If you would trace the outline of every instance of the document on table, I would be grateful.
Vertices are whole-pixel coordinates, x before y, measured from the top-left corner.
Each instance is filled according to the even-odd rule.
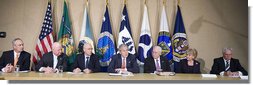
[[[202,74],[201,73],[202,77],[207,78],[217,78],[217,75],[213,74]]]

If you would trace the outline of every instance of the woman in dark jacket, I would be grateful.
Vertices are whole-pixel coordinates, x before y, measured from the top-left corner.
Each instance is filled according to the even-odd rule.
[[[177,73],[201,73],[200,70],[200,63],[199,62],[195,60],[197,56],[197,50],[193,48],[192,50],[191,48],[187,50],[187,55],[186,59],[181,60],[179,63],[178,69],[179,68]]]

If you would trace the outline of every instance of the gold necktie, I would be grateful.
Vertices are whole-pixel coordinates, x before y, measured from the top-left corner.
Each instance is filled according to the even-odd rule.
[[[18,61],[19,55],[20,54],[16,54],[15,58],[14,59],[14,66],[15,68]]]

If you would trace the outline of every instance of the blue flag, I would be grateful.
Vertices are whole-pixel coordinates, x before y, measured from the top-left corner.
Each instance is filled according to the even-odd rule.
[[[134,42],[132,37],[130,25],[129,20],[127,9],[125,4],[124,7],[122,14],[122,18],[120,19],[122,19],[121,23],[120,28],[118,39],[118,45],[117,45],[119,48],[119,45],[124,44],[126,44],[127,45],[129,49],[129,53],[134,54],[135,54],[135,49]]]
[[[172,52],[171,37],[170,39],[169,28],[167,18],[165,10],[165,7],[163,6],[161,14],[160,23],[160,29],[159,33],[158,40],[157,44],[162,48],[162,56],[168,57],[166,58],[170,60],[173,58]]]
[[[140,62],[143,62],[140,64],[143,64],[146,57],[151,55],[152,41],[151,35],[149,22],[147,8],[145,4],[144,6],[144,10],[142,24],[140,36],[138,48],[138,55],[137,57]]]
[[[189,46],[189,44],[187,40],[187,36],[186,34],[184,25],[181,13],[180,7],[178,5],[178,9],[176,17],[175,26],[172,41],[173,39],[173,49],[174,47],[173,53],[174,57],[173,55],[173,60],[177,61],[178,63],[182,58],[183,60],[186,56],[186,52]]]
[[[114,38],[113,38],[111,26],[110,21],[108,10],[108,8],[106,5],[106,9],[103,19],[102,26],[98,41],[96,53],[100,58],[101,64],[101,66],[105,66],[109,65],[109,61],[111,57],[115,54],[115,49]]]

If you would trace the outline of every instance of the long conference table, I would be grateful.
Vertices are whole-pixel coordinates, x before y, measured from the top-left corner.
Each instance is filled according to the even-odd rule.
[[[234,77],[221,76],[217,75],[217,78],[206,78],[201,76],[201,74],[177,74],[173,76],[161,76],[153,74],[147,73],[138,73],[133,75],[135,76],[110,76],[109,73],[100,73],[82,74],[72,74],[67,72],[59,73],[54,73],[48,74],[36,72],[31,71],[33,72],[19,73],[0,73],[0,79],[7,80],[240,80],[238,81],[242,80],[238,77],[234,78]]]

